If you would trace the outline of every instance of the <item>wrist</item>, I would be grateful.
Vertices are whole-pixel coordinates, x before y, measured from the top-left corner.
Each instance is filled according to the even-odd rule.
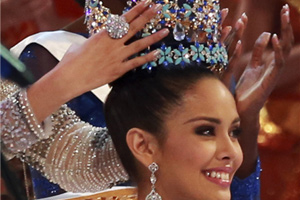
[[[260,109],[252,109],[254,108],[258,107],[256,106],[251,107],[253,108],[251,109],[241,109],[238,103],[237,107],[239,116],[241,120],[241,121],[248,122],[257,122],[255,121],[259,122],[260,114]]]
[[[259,120],[260,116],[259,118],[259,112],[258,114],[242,115],[240,115],[240,118],[242,123],[246,123],[259,124]]]
[[[67,102],[73,98],[77,96],[76,89],[76,86],[72,91],[71,87],[74,85],[66,80],[64,76],[60,76],[58,70],[53,70],[48,73],[27,89],[27,94],[28,100],[36,116],[36,118],[39,123],[41,122],[52,113],[58,109],[63,104]]]
[[[255,115],[242,115],[240,116],[241,122],[241,128],[244,130],[248,130],[252,132],[255,131],[253,132],[258,132],[260,128],[259,115],[259,114]]]

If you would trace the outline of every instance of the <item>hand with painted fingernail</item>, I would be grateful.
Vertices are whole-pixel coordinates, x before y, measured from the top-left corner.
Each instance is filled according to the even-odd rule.
[[[36,111],[36,116],[39,122],[43,120],[61,105],[70,100],[86,92],[114,81],[129,71],[148,62],[155,60],[161,54],[157,49],[147,54],[132,58],[133,55],[145,49],[149,46],[157,42],[168,35],[169,31],[167,28],[161,30],[147,37],[135,41],[128,44],[128,41],[150,21],[154,17],[161,8],[161,4],[156,5],[147,0],[139,3],[129,11],[122,15],[123,20],[121,24],[128,23],[129,27],[128,30],[117,37],[111,36],[106,29],[103,29],[93,35],[80,46],[71,46],[63,58],[56,67],[31,86],[28,90],[28,98],[34,97],[34,100],[31,98],[31,103]],[[40,98],[50,102],[46,109],[39,107]]]
[[[226,27],[227,29],[227,33],[226,35],[226,31],[222,32],[221,40],[223,41],[227,48],[230,59],[226,70],[221,78],[223,82],[230,90],[234,90],[235,84],[238,80],[238,77],[236,77],[237,71],[240,68],[237,63],[242,53],[242,43],[241,39],[247,25],[248,20],[247,16],[244,12],[242,15],[237,21],[233,29],[231,28],[233,27]]]

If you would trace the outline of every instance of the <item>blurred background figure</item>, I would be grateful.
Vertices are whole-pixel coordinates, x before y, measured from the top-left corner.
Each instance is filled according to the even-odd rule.
[[[226,23],[232,25],[244,11],[247,15],[249,20],[243,39],[243,56],[240,62],[241,70],[251,55],[249,52],[253,46],[255,40],[260,33],[264,31],[280,34],[280,15],[278,15],[280,9],[284,4],[288,3],[290,8],[290,23],[292,24],[295,38],[295,45],[288,60],[286,69],[283,73],[275,91],[273,92],[261,114],[260,120],[261,124],[261,131],[259,137],[259,147],[263,171],[261,175],[261,200],[291,200],[300,199],[300,109],[300,15],[300,0],[232,0],[223,2],[222,6],[229,8],[230,12]]]

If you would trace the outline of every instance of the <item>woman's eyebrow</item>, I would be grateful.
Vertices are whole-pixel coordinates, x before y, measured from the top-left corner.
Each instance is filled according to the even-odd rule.
[[[233,124],[237,123],[241,121],[239,117],[238,117],[234,119],[232,123]]]
[[[210,117],[197,117],[190,119],[183,123],[184,124],[200,120],[203,120],[211,122],[218,124],[221,124],[221,121],[219,119]],[[240,122],[240,118],[239,117],[235,118],[232,122],[232,124],[234,124]]]
[[[197,117],[190,119],[183,123],[184,124],[200,120],[203,120],[211,122],[218,124],[221,124],[221,121],[219,119],[210,117]]]

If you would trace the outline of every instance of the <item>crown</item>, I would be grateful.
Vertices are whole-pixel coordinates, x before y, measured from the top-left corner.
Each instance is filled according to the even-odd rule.
[[[223,72],[228,62],[228,57],[226,49],[224,45],[220,43],[221,29],[221,17],[219,0],[187,0],[183,2],[176,0],[171,1],[167,0],[158,0],[154,2],[162,5],[162,10],[157,13],[156,17],[146,24],[142,31],[136,36],[139,38],[148,36],[158,31],[163,28],[169,28],[173,33],[172,39],[167,40],[149,47],[145,51],[140,53],[141,56],[155,49],[160,49],[161,53],[159,58],[155,61],[147,63],[141,67],[143,69],[152,70],[152,68],[159,65],[168,66],[171,64],[184,66],[187,64],[194,63],[198,64],[202,63],[206,63],[211,70],[219,73]],[[106,28],[105,23],[111,14],[110,10],[103,5],[102,1],[96,0],[86,0],[86,5],[85,9],[86,17],[85,21],[90,34],[96,33]],[[136,4],[140,2],[139,0],[127,1],[127,7],[123,10],[126,12],[132,8]]]

